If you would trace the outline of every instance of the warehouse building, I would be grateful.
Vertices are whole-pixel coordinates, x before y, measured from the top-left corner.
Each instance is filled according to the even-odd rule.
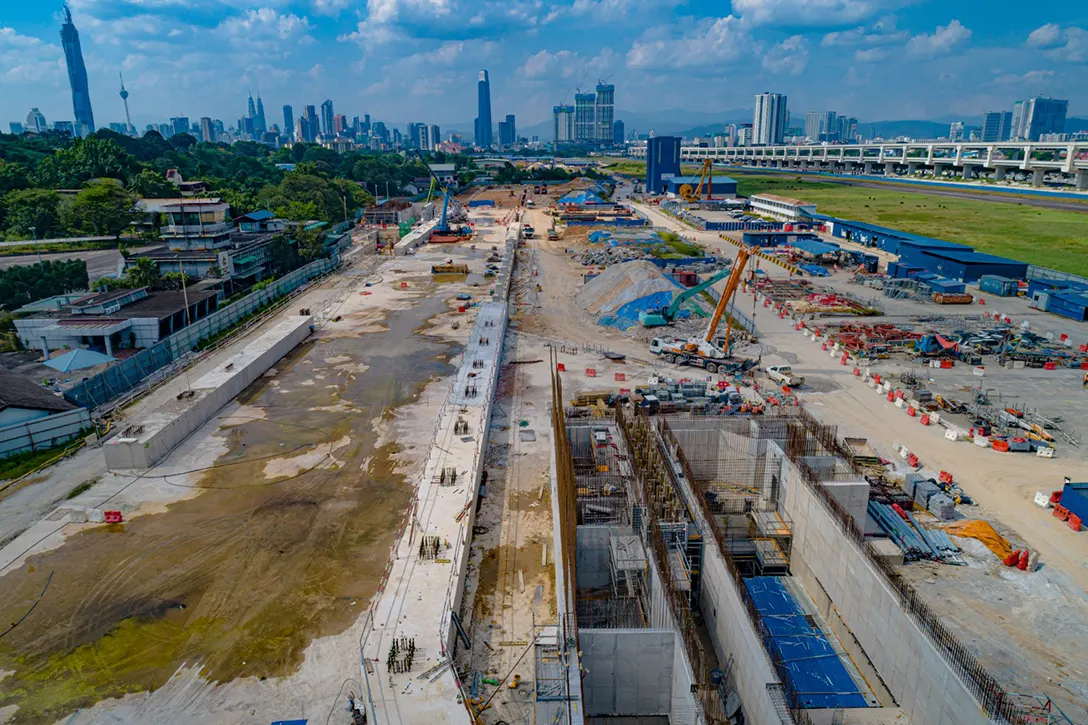
[[[996,275],[1016,279],[1025,278],[1027,271],[1027,264],[1013,260],[970,250],[939,248],[935,247],[911,252],[909,259],[901,254],[901,259],[947,278],[967,283],[976,283],[983,275]]]

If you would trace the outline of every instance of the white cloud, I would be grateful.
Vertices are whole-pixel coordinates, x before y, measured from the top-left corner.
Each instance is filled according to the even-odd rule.
[[[1063,29],[1057,24],[1051,23],[1039,27],[1028,36],[1025,46],[1029,48],[1044,49],[1044,54],[1054,60],[1073,63],[1081,63],[1088,62],[1088,31],[1076,26],[1071,26]]]
[[[571,76],[580,63],[580,55],[568,50],[561,50],[553,53],[545,49],[528,57],[521,69],[522,74],[527,78],[533,79],[561,77],[565,78]]]
[[[995,85],[1006,86],[1041,86],[1051,82],[1055,73],[1053,70],[1032,70],[1022,74],[1010,73],[1005,73],[995,78],[992,83]]]
[[[938,26],[933,34],[922,33],[911,38],[906,45],[907,52],[914,57],[929,58],[951,53],[954,48],[971,36],[972,31],[961,24],[959,20],[953,19],[947,26]]]
[[[826,27],[863,21],[880,13],[910,4],[914,0],[732,0],[732,11],[753,25],[773,25]]]
[[[709,19],[688,30],[679,37],[646,38],[635,42],[626,55],[628,67],[634,69],[670,68],[674,69],[710,66],[737,60],[751,48],[751,40],[740,18],[730,15],[719,19]]]
[[[888,51],[882,48],[876,48],[858,49],[854,55],[855,61],[866,63],[878,62],[884,60],[888,57]]]
[[[351,4],[351,0],[313,0],[314,11],[322,15],[329,15],[333,16],[337,15]]]
[[[23,35],[9,27],[0,27],[0,85],[41,83],[45,82],[58,83],[65,73],[62,49],[57,45],[46,43],[36,37]]]
[[[793,75],[799,75],[806,68],[808,57],[808,42],[802,35],[794,35],[777,44],[767,52],[762,61],[763,68],[775,74],[786,73]]]
[[[885,45],[904,41],[909,37],[909,33],[897,29],[894,18],[887,18],[867,26],[860,26],[842,31],[833,31],[825,34],[820,42],[823,47],[845,47]]]
[[[218,30],[239,41],[260,42],[274,40],[298,42],[309,37],[309,33],[312,28],[307,18],[289,14],[282,14],[269,7],[250,9],[243,15],[227,18],[218,26]]]
[[[1030,48],[1048,48],[1053,47],[1059,43],[1061,39],[1061,29],[1059,25],[1054,23],[1048,23],[1038,28],[1030,33],[1024,45]]]

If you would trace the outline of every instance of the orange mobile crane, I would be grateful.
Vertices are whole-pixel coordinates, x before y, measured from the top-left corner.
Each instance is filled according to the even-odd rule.
[[[743,272],[750,255],[746,249],[740,248],[737,253],[731,273],[704,335],[690,338],[687,342],[675,339],[655,338],[651,343],[649,352],[663,356],[666,362],[681,365],[688,365],[705,369],[710,373],[748,369],[758,363],[752,359],[739,364],[733,360],[730,351],[730,342],[733,318],[729,318],[724,342],[719,346],[715,337],[720,323],[740,284]]]

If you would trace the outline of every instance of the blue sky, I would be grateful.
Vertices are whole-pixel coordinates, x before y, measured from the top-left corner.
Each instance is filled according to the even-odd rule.
[[[957,2],[877,0],[541,0],[70,0],[89,71],[92,100],[98,125],[123,119],[117,72],[124,71],[134,122],[140,126],[175,115],[209,116],[233,123],[244,112],[247,93],[260,91],[270,120],[282,121],[279,107],[333,100],[337,111],[401,124],[409,120],[469,126],[475,114],[475,70],[486,67],[491,73],[494,117],[515,113],[521,127],[548,119],[551,107],[605,77],[615,84],[617,109],[644,112],[672,109],[712,112],[751,107],[753,93],[766,90],[788,93],[791,112],[831,109],[867,120],[974,116],[1038,93],[1070,99],[1070,114],[1088,115],[1088,4],[1080,0]],[[22,120],[31,106],[38,106],[50,121],[72,119],[73,113],[59,40],[59,0],[32,2],[0,1],[0,121]]]

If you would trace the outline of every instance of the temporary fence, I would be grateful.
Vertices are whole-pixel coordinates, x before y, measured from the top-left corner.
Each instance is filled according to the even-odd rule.
[[[24,451],[35,451],[53,448],[71,440],[91,425],[89,412],[84,408],[79,408],[7,426],[0,428],[0,459]]]
[[[65,398],[76,405],[88,408],[94,408],[136,387],[147,377],[194,349],[202,341],[219,333],[258,311],[270,303],[301,287],[315,278],[324,275],[339,266],[340,260],[338,256],[327,259],[316,260],[280,278],[264,289],[254,292],[169,336],[152,346],[111,366],[101,373],[82,381],[65,392]]]

